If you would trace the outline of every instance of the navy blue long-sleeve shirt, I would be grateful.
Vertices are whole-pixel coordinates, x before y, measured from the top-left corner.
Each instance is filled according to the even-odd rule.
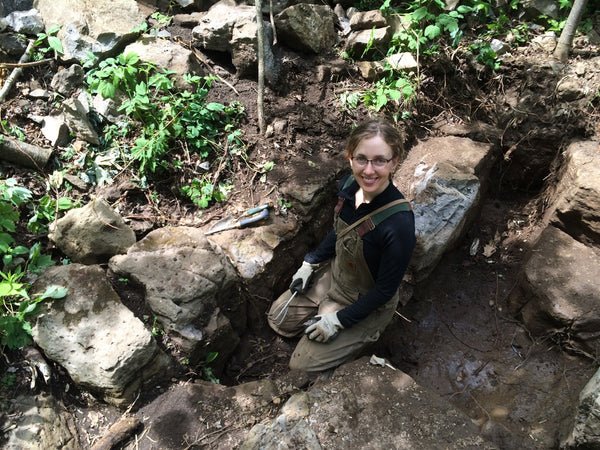
[[[409,263],[416,241],[413,211],[401,211],[390,216],[376,226],[376,228],[363,236],[363,253],[367,264],[375,281],[374,287],[352,304],[339,311],[337,315],[340,322],[344,327],[350,327],[365,318],[372,312],[389,301],[398,289]],[[338,195],[345,200],[340,211],[340,217],[346,224],[350,225],[378,208],[395,200],[404,198],[400,192],[392,183],[369,203],[364,203],[355,209],[355,194],[359,187],[357,182],[353,181],[347,188],[343,189],[346,177],[341,180]],[[324,262],[335,257],[336,232],[332,229],[316,249],[305,256],[305,261],[315,264]]]

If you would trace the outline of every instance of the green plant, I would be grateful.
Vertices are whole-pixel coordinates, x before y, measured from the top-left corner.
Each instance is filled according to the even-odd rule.
[[[38,33],[36,41],[34,41],[34,46],[38,49],[41,54],[41,57],[44,57],[49,51],[53,51],[57,54],[63,55],[63,48],[62,43],[56,35],[62,27],[62,25],[52,26],[46,33]],[[47,45],[47,47],[40,47],[44,45]]]
[[[24,203],[32,198],[32,194],[28,189],[18,186],[15,179],[10,178],[0,183],[0,255],[2,255],[4,265],[11,264],[14,256],[27,253],[27,248],[19,246],[13,248],[10,246],[14,243],[14,239],[11,234],[16,231],[16,223],[18,222],[20,215],[18,208]]]
[[[173,18],[172,16],[166,15],[163,14],[159,12],[154,12],[151,16],[158,24],[159,26],[164,27],[168,26],[171,22]]]
[[[201,377],[205,380],[214,383],[219,384],[220,380],[215,376],[212,369],[209,365],[212,362],[218,357],[218,352],[210,352],[205,359],[206,360],[199,365],[202,371]]]
[[[15,136],[19,141],[24,142],[26,141],[26,137],[24,132],[22,128],[15,126],[10,129],[9,134]]]
[[[233,187],[233,185],[223,183],[219,183],[215,186],[207,176],[203,176],[202,179],[194,178],[189,185],[183,186],[180,191],[183,195],[187,197],[200,208],[206,208],[211,200],[220,202],[227,198],[227,194]]]
[[[49,224],[56,220],[59,212],[66,211],[74,207],[75,206],[72,200],[67,197],[60,197],[56,200],[48,195],[44,195],[39,200],[37,205],[32,207],[32,211],[31,216],[27,225],[28,230],[36,234],[44,234],[48,232]]]
[[[105,60],[88,72],[87,80],[90,91],[112,99],[118,97],[122,100],[120,108],[131,121],[126,130],[109,127],[103,141],[103,147],[119,147],[116,153],[129,164],[135,163],[143,186],[147,178],[157,172],[185,170],[185,162],[197,158],[207,161],[201,165],[209,169],[209,161],[221,156],[222,160],[215,175],[207,174],[201,178],[189,177],[192,181],[189,186],[185,186],[179,190],[201,208],[205,208],[213,201],[222,201],[231,187],[218,179],[226,168],[229,156],[245,158],[245,146],[242,140],[242,132],[236,128],[245,111],[239,102],[233,102],[228,105],[205,101],[214,77],[201,77],[187,74],[182,78],[192,88],[183,90],[175,88],[173,73],[157,69],[153,64],[140,61],[137,55],[130,53]],[[127,131],[129,139],[134,141],[134,146],[127,146],[122,138],[122,131]],[[183,156],[174,156],[176,151],[182,152]]]
[[[42,268],[50,266],[54,264],[49,255],[41,254],[41,242],[36,242],[29,248],[22,245],[16,245],[13,235],[16,231],[17,224],[20,218],[20,207],[30,203],[33,194],[27,189],[19,185],[15,179],[10,178],[0,183],[0,253],[3,269],[0,273],[0,333],[2,337],[2,345],[6,345],[12,349],[22,347],[30,342],[31,328],[27,319],[36,312],[38,303],[47,298],[59,298],[67,294],[65,289],[56,287],[48,288],[43,294],[35,294],[31,299],[28,293],[30,287],[25,281],[29,272],[38,274]]]
[[[5,387],[10,387],[14,386],[16,379],[17,375],[14,373],[7,373],[0,379],[0,383]]]
[[[139,61],[138,55],[134,53],[130,53],[126,55],[121,54],[114,58],[108,58],[100,62],[97,68],[91,70],[87,76],[87,81],[91,92],[100,94],[105,98],[114,98],[117,90],[121,90],[127,95],[131,96],[135,92],[138,69],[136,65]],[[93,65],[94,58],[91,54],[91,64],[84,65]]]
[[[26,290],[30,287],[21,281],[25,273],[18,271],[15,273],[8,273],[0,272],[0,303],[2,315],[0,318],[0,333],[2,337],[1,343],[11,349],[15,349],[23,347],[31,343],[31,325],[28,320],[37,313],[39,304],[42,301],[49,298],[57,299],[65,297],[67,293],[67,288],[59,286],[49,286],[42,294],[35,294],[31,299]]]
[[[345,91],[339,96],[338,100],[344,109],[348,112],[355,110],[361,102],[362,95],[358,92]]]
[[[390,103],[394,103],[394,108],[400,104],[409,103],[415,99],[416,95],[415,83],[408,77],[398,75],[393,71],[389,69],[388,76],[375,82],[372,88],[365,91],[361,97],[366,107],[378,111],[385,107]]]
[[[500,64],[497,53],[492,49],[490,44],[486,42],[477,42],[468,47],[477,55],[476,60],[481,63],[495,71],[499,68]]]
[[[151,331],[152,335],[156,337],[164,334],[164,331],[158,321],[157,317],[154,317],[153,320]]]

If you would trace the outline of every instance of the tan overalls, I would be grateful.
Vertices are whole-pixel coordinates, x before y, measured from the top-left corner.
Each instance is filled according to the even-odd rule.
[[[348,225],[336,214],[334,221],[334,227],[338,238],[336,242],[336,256],[331,263],[320,268],[315,275],[312,287],[304,294],[297,294],[290,304],[286,315],[276,318],[282,304],[288,300],[292,294],[288,289],[273,303],[268,314],[269,325],[278,333],[286,337],[294,337],[303,333],[306,327],[303,323],[315,315],[338,311],[353,303],[374,286],[375,282],[365,261],[363,251],[363,241],[356,229],[343,234]],[[399,298],[397,291],[390,300],[361,321],[349,328],[341,330],[338,337],[327,343],[321,343],[310,340],[303,334],[290,360],[290,368],[303,370],[309,372],[317,372],[336,367],[352,359],[370,343],[375,342],[393,317]]]

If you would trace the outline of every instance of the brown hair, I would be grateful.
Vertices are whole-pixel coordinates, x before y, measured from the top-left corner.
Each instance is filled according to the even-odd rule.
[[[362,140],[371,138],[379,135],[391,148],[393,153],[392,157],[397,158],[401,161],[405,156],[404,139],[404,135],[393,125],[385,119],[377,118],[363,122],[353,129],[348,138],[346,146],[346,155],[348,159],[352,158],[354,152]]]

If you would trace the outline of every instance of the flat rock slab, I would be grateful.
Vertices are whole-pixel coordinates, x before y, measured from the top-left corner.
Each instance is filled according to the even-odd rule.
[[[158,346],[151,333],[139,319],[122,303],[106,277],[105,271],[99,266],[86,266],[78,264],[55,266],[44,271],[34,284],[34,292],[43,292],[48,287],[54,285],[67,288],[67,296],[59,299],[46,299],[40,303],[40,311],[32,328],[33,339],[48,358],[64,367],[75,383],[93,392],[107,402],[120,407],[131,403],[145,380],[157,378],[167,372],[169,365],[169,358]]]

